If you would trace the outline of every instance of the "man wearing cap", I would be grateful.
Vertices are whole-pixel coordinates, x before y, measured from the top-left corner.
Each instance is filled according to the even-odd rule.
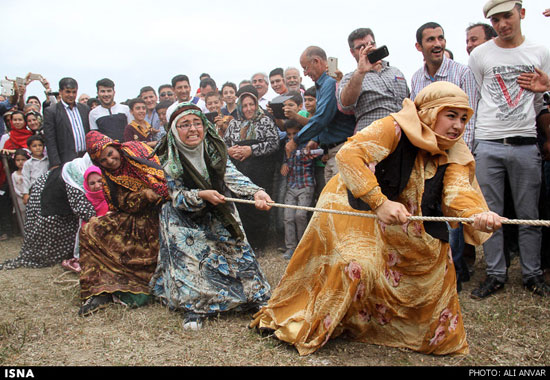
[[[490,209],[502,216],[504,205],[503,197],[504,177],[508,175],[515,208],[518,219],[538,219],[538,205],[541,182],[541,158],[537,143],[536,116],[543,106],[541,95],[520,86],[518,79],[522,73],[534,72],[538,69],[545,73],[550,72],[550,51],[545,47],[534,43],[524,37],[521,28],[521,21],[526,16],[521,1],[491,0],[485,4],[483,11],[497,33],[497,37],[475,48],[470,55],[469,64],[481,93],[477,113],[474,148],[477,178]],[[519,225],[519,245],[523,283],[527,289],[541,296],[550,295],[550,287],[544,283],[541,267],[541,227]],[[503,249],[503,235],[500,229],[484,244],[484,255],[487,266],[487,277],[471,295],[474,299],[482,299],[503,288],[507,278],[506,264]]]

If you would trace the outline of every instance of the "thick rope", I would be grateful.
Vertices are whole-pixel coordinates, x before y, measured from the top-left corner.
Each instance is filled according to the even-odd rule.
[[[378,218],[376,214],[369,212],[356,212],[326,209],[302,206],[282,204],[273,202],[269,202],[268,204],[273,207],[288,208],[303,210],[314,212],[321,212],[344,215],[372,218]],[[407,218],[410,221],[423,221],[446,222],[474,223],[474,218],[444,217],[416,216],[411,216]],[[504,219],[501,224],[533,225],[531,226],[550,226],[550,221],[546,220],[535,220],[513,219]],[[254,204],[256,201],[236,198],[225,197],[225,200],[230,202],[250,204]]]

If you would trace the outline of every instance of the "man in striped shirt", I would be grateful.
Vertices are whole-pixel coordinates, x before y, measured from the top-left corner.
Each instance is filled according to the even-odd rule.
[[[425,64],[413,76],[411,80],[411,99],[413,100],[423,88],[436,81],[448,81],[458,86],[469,96],[470,106],[475,113],[479,97],[475,78],[469,67],[446,57],[445,52],[446,42],[443,29],[440,25],[434,22],[428,22],[418,29],[416,35],[416,49],[422,53]],[[453,259],[457,276],[457,290],[461,291],[461,281],[469,281],[469,271],[463,253],[465,244],[462,225],[454,229],[449,228],[449,242],[451,247]],[[471,151],[473,147],[476,112],[465,126],[463,139]]]
[[[90,131],[89,124],[89,109],[87,105],[76,102],[78,87],[77,81],[72,78],[62,78],[59,83],[59,92],[61,97],[61,101],[52,105],[44,110],[44,134],[46,141],[47,152],[50,164],[50,170],[76,158],[85,155],[86,149],[85,134]]]
[[[417,31],[416,36],[417,41],[415,45],[418,51],[422,53],[425,64],[413,76],[411,80],[411,99],[413,100],[420,91],[428,85],[436,81],[447,81],[453,83],[458,86],[469,96],[471,108],[476,111],[479,96],[476,85],[475,79],[469,67],[459,63],[446,57],[444,53],[446,45],[443,28],[438,24],[433,22],[429,22],[420,27]],[[475,113],[466,126],[463,138],[465,142],[471,150],[473,146],[475,121],[476,121]]]

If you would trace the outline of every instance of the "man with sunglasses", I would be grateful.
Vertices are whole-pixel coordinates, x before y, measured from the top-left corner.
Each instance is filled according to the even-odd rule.
[[[390,66],[388,62],[381,60],[371,64],[367,58],[367,54],[376,49],[376,44],[374,34],[370,28],[360,28],[355,30],[349,35],[348,40],[350,51],[357,63],[357,69],[345,75],[339,84],[337,97],[339,109],[343,112],[354,114],[356,119],[355,133],[370,125],[374,121],[382,118],[392,113],[401,110],[403,100],[409,97],[409,89],[403,73],[397,68]]]
[[[172,85],[168,84],[164,84],[160,86],[159,87],[158,91],[159,95],[159,103],[165,101],[169,101],[172,103],[176,101],[176,97]]]

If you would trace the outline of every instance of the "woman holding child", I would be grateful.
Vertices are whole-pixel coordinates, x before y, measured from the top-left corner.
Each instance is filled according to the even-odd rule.
[[[326,186],[317,203],[318,208],[348,211],[373,210],[378,219],[329,213],[315,213],[268,305],[256,314],[252,326],[274,332],[276,337],[294,345],[301,355],[312,354],[332,338],[345,333],[353,340],[394,347],[400,347],[431,354],[461,354],[469,352],[456,287],[456,277],[448,241],[448,231],[445,222],[408,221],[410,215],[435,216],[474,217],[474,224],[464,226],[465,239],[477,246],[486,240],[491,232],[501,227],[501,217],[489,211],[475,180],[474,159],[462,139],[465,124],[473,114],[466,95],[459,87],[447,82],[435,82],[419,93],[414,102],[406,98],[401,111],[379,120],[349,139],[336,156],[340,171]]]
[[[269,297],[270,287],[263,274],[243,231],[238,212],[233,203],[226,203],[225,196],[232,193],[242,197],[254,199],[256,208],[266,210],[270,208],[266,203],[272,200],[263,190],[238,171],[228,158],[227,148],[215,129],[198,107],[190,103],[181,103],[171,115],[167,134],[156,150],[165,171],[171,201],[164,204],[160,216],[160,247],[157,269],[151,281],[152,293],[171,308],[184,312],[184,328],[200,329],[203,319],[224,311],[253,309],[265,303]]]
[[[149,288],[148,284],[156,267],[158,251],[158,211],[161,204],[169,198],[164,173],[156,156],[149,158],[153,150],[145,143],[137,141],[119,143],[96,131],[91,131],[86,136],[87,151],[94,164],[102,169],[103,188],[110,212],[100,217],[92,219],[82,227],[80,234],[80,259],[81,273],[80,278],[82,305],[78,314],[85,316],[113,302],[118,302],[132,306],[142,306],[150,301]]]

